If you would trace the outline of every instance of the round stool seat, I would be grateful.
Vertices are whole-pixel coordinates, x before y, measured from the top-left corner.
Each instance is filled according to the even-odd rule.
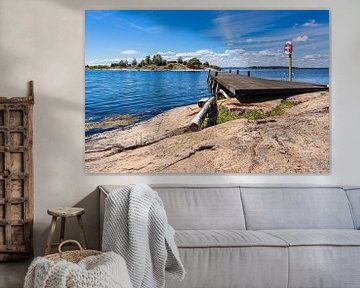
[[[82,246],[85,250],[87,246],[86,242],[84,225],[82,220],[82,216],[85,212],[85,208],[75,207],[60,207],[56,208],[49,208],[47,211],[48,214],[52,216],[48,237],[47,244],[45,251],[45,255],[47,255],[51,252],[51,248],[59,246],[65,239],[64,234],[65,236],[65,227],[67,218],[72,217],[76,217],[78,222],[81,241]],[[60,241],[59,243],[51,243],[56,229],[58,218],[61,218]]]
[[[85,213],[85,212],[84,208],[74,207],[61,207],[57,208],[51,208],[47,210],[47,213],[50,215],[57,217],[73,217],[81,215]]]

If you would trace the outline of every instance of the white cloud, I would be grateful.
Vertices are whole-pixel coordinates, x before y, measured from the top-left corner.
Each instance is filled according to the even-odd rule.
[[[86,62],[86,64],[91,66],[92,65],[110,65],[112,63],[116,63],[118,62],[128,60],[125,58],[112,58],[108,59],[94,59]]]
[[[215,25],[216,28],[217,26],[217,31],[214,33],[220,35],[229,41],[230,40],[233,38],[233,26],[235,25],[233,19],[234,21],[233,16],[225,13],[221,13],[219,16],[214,19]]]
[[[155,54],[161,55],[164,59],[169,61],[171,60],[175,60],[176,58],[176,53],[172,51],[166,51],[164,52],[160,51]]]
[[[176,57],[182,57],[186,59],[195,57],[199,58],[206,57],[213,57],[217,55],[217,53],[216,53],[210,49],[201,49],[201,50],[186,52],[182,52],[176,53]]]
[[[319,54],[308,54],[310,55],[306,55],[302,58],[305,60],[310,60],[312,61],[320,59],[325,59],[327,56]]]
[[[128,55],[132,55],[140,53],[136,50],[125,50],[121,52],[123,53],[122,54]]]
[[[305,42],[309,40],[309,37],[306,35],[299,36],[301,35],[298,36],[293,39],[294,42]]]
[[[227,49],[223,51],[215,51],[211,49],[199,49],[201,50],[179,52],[175,53],[171,51],[161,53],[164,58],[168,60],[173,60],[181,56],[184,60],[188,60],[191,58],[195,57],[199,59],[199,60],[203,62],[207,61],[211,64],[221,66],[247,66],[246,58],[249,54],[243,49]]]
[[[172,56],[176,54],[175,52],[171,51],[168,51],[164,52],[158,52],[156,53],[162,56]]]
[[[280,50],[276,50],[267,49],[263,50],[253,53],[254,56],[265,57],[278,57],[282,55],[282,54]]]
[[[318,21],[317,23],[315,19],[311,19],[313,20],[310,20],[306,22],[301,26],[306,27],[314,27],[319,25]]]
[[[225,50],[225,54],[234,55],[242,55],[246,52],[245,51],[244,49],[227,49],[229,50]]]
[[[195,57],[199,59],[202,62],[208,61],[210,64],[225,67],[244,67],[260,65],[265,66],[287,65],[287,60],[282,50],[278,48],[261,50],[258,51],[241,49],[227,49],[219,51],[204,48],[199,50],[191,51],[177,51],[179,52],[170,51],[158,52],[165,60],[175,60],[180,56],[185,60]],[[310,54],[310,53],[300,57],[301,56],[295,58],[296,64],[301,67],[326,67],[328,64],[328,55],[319,53],[317,54]],[[127,55],[126,58],[96,59],[89,61],[85,64],[92,65],[110,65],[111,63],[128,60],[130,63],[133,57],[132,55]],[[144,58],[138,56],[136,60],[140,61]],[[153,53],[149,53],[149,54],[153,55]]]

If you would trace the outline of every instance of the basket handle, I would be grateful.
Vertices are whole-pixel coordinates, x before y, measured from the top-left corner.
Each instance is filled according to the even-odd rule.
[[[62,249],[63,245],[70,243],[75,244],[77,245],[81,253],[83,250],[83,248],[79,242],[75,240],[66,240],[62,242],[61,242],[58,248],[58,251],[60,255],[60,258],[63,252]]]

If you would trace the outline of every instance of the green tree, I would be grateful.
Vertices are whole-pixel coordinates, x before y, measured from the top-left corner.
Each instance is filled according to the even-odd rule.
[[[145,64],[148,65],[153,64],[151,63],[151,59],[150,55],[147,55],[145,58]]]
[[[180,55],[177,59],[177,62],[181,64],[183,63],[183,59]]]
[[[192,69],[199,69],[202,63],[201,63],[199,59],[194,57],[195,58],[192,58],[188,61],[187,66],[188,67]]]
[[[122,68],[126,68],[128,65],[128,64],[127,60],[123,61],[125,60],[120,60],[120,62],[116,65],[122,67]]]
[[[161,55],[157,54],[153,56],[152,60],[152,64],[154,64],[158,66],[162,66],[164,62],[162,61],[164,61]]]
[[[106,65],[95,65],[93,66],[89,66],[89,69],[101,69],[99,70],[107,69],[110,67]]]
[[[131,65],[134,66],[138,65],[137,64],[137,60],[134,58],[132,61]]]

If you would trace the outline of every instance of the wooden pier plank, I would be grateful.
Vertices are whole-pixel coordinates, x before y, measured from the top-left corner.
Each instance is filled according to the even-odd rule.
[[[272,80],[253,77],[249,77],[241,75],[233,74],[221,73],[216,76],[212,75],[210,76],[214,82],[218,82],[222,86],[229,91],[235,95],[233,96],[242,95],[263,95],[275,93],[292,94],[312,92],[328,90],[328,87],[324,85],[319,85],[308,83],[296,82],[292,82],[280,80]]]

